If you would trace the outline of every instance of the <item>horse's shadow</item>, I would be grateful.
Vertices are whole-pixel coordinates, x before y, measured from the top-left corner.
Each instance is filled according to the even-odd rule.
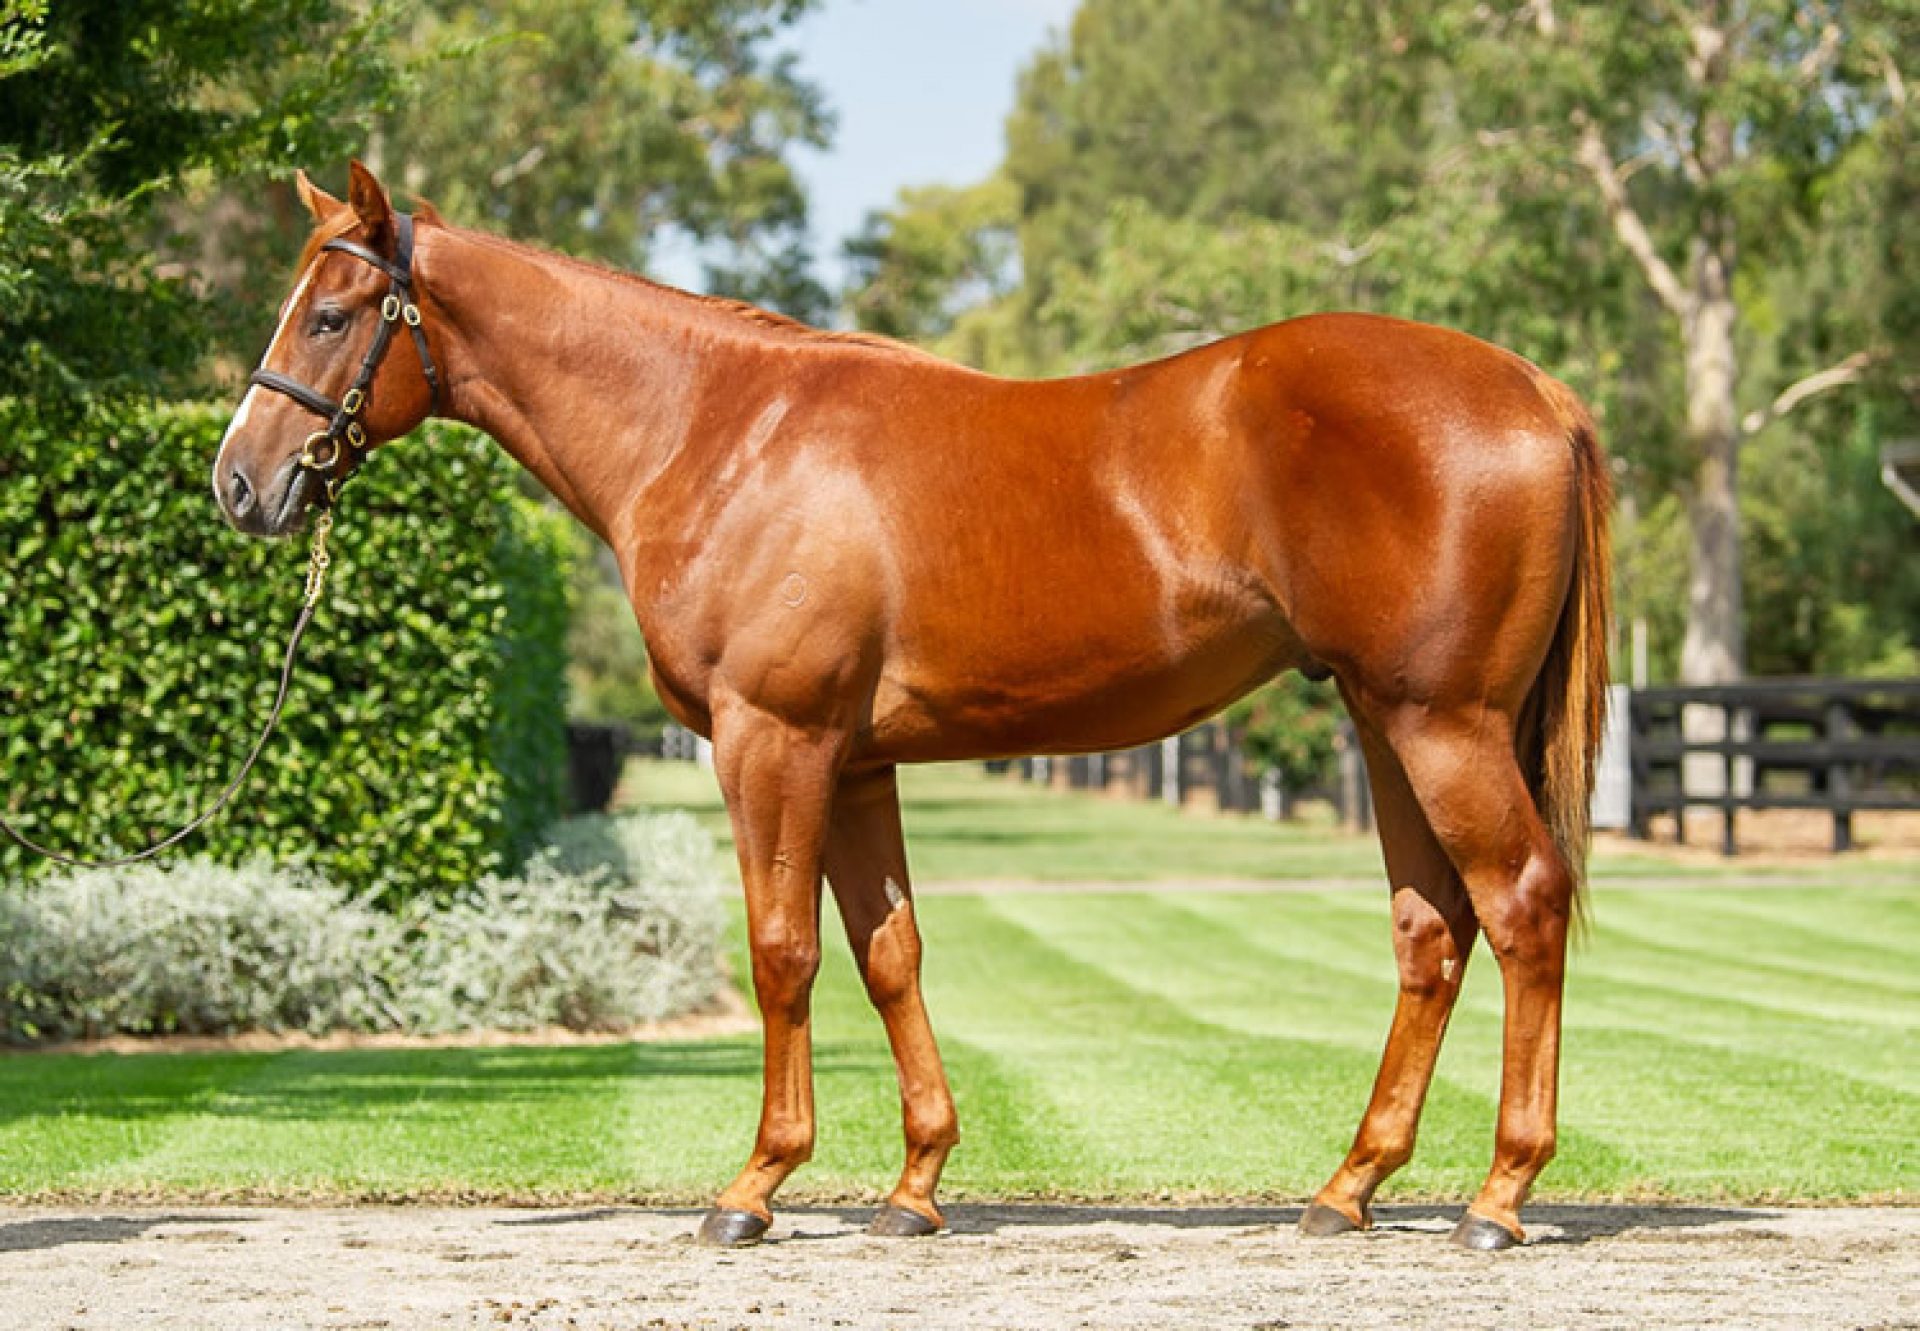
[[[1183,1229],[1291,1229],[1300,1222],[1303,1206],[1161,1206],[1022,1204],[956,1204],[945,1208],[948,1222],[955,1233],[996,1233],[1006,1229],[1113,1222]],[[1761,1209],[1673,1205],[1663,1206],[1612,1204],[1542,1204],[1529,1207],[1525,1216],[1532,1244],[1579,1244],[1628,1232],[1700,1228],[1721,1223],[1770,1219],[1778,1213]],[[1375,1207],[1374,1233],[1447,1232],[1465,1209],[1460,1205],[1400,1204]]]
[[[1155,1206],[1032,1202],[1028,1203],[949,1203],[942,1209],[954,1235],[993,1235],[1025,1229],[1069,1229],[1113,1223],[1185,1230],[1213,1229],[1254,1231],[1291,1229],[1299,1223],[1303,1206]],[[1777,1219],[1778,1210],[1673,1204],[1570,1203],[1530,1205],[1525,1216],[1532,1246],[1575,1245],[1628,1233],[1696,1229],[1731,1222]],[[863,1230],[875,1211],[872,1207],[802,1205],[781,1210],[772,1242],[804,1242],[846,1238]],[[1403,1204],[1376,1207],[1374,1234],[1445,1234],[1463,1212],[1461,1205]],[[499,1222],[510,1225],[555,1225],[613,1219],[624,1212],[621,1207],[521,1216]],[[687,1210],[689,1225],[697,1224],[701,1211]]]
[[[76,1244],[116,1244],[140,1238],[158,1227],[184,1224],[198,1226],[237,1224],[249,1220],[245,1214],[179,1213],[135,1214],[30,1218],[0,1223],[0,1253],[40,1251]]]

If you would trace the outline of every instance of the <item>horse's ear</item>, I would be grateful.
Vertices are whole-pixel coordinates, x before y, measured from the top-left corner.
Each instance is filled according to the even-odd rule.
[[[357,159],[350,163],[349,203],[369,236],[369,244],[375,249],[381,248],[392,233],[393,221],[392,205],[385,189],[372,173]]]
[[[344,204],[313,183],[303,170],[296,170],[295,186],[299,199],[309,212],[316,223],[322,223],[333,217]]]

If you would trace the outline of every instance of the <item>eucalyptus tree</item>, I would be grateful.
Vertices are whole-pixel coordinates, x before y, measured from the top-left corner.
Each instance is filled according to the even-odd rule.
[[[832,122],[822,93],[799,74],[794,54],[777,46],[778,35],[815,0],[416,0],[402,32],[404,52],[418,64],[418,95],[384,119],[371,160],[411,191],[429,196],[453,217],[579,255],[643,270],[665,242],[676,239],[710,254],[709,284],[809,315],[821,313],[825,295],[809,274],[804,244],[807,200],[790,158],[795,148],[825,144]]]
[[[1741,528],[1740,461],[1749,441],[1822,395],[1857,384],[1874,373],[1902,373],[1895,342],[1910,339],[1893,308],[1856,328],[1857,341],[1819,365],[1771,364],[1760,374],[1742,370],[1764,282],[1741,277],[1799,261],[1820,227],[1823,200],[1862,142],[1876,140],[1897,159],[1917,113],[1909,87],[1920,9],[1910,0],[1847,4],[1837,0],[1639,0],[1578,3],[1532,0],[1506,8],[1478,6],[1452,19],[1476,63],[1474,115],[1485,125],[1515,128],[1574,163],[1604,209],[1612,235],[1672,324],[1682,356],[1690,553],[1681,678],[1700,684],[1739,679],[1747,659]],[[1898,287],[1914,291],[1910,256]],[[1518,67],[1525,78],[1499,78]]]

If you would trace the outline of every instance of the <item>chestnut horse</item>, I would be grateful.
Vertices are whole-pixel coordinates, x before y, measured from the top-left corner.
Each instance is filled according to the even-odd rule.
[[[709,739],[737,841],[764,1044],[763,1108],[751,1157],[701,1227],[709,1243],[751,1243],[771,1224],[770,1199],[815,1144],[809,1017],[824,874],[897,1063],[906,1143],[904,1171],[873,1225],[889,1235],[938,1230],[935,1186],[959,1131],[920,987],[920,952],[895,783],[899,763],[1123,749],[1180,731],[1288,668],[1335,679],[1362,737],[1388,871],[1399,994],[1379,1073],[1351,1150],[1301,1219],[1315,1235],[1365,1228],[1376,1188],[1409,1158],[1437,1053],[1477,931],[1486,935],[1505,985],[1504,1066],[1492,1168],[1454,1237],[1481,1249],[1519,1242],[1523,1199],[1554,1151],[1564,953],[1584,856],[1589,792],[1607,682],[1609,480],[1591,420],[1570,391],[1518,356],[1453,331],[1354,313],[1298,318],[1139,367],[1041,383],[1004,381],[874,337],[819,331],[745,305],[683,292],[450,225],[424,207],[415,227],[357,162],[345,203],[298,179],[316,225],[262,368],[221,443],[213,484],[229,520],[248,533],[282,536],[366,450],[413,430],[433,410],[488,432],[613,549],[647,644],[658,693],[676,720]],[[344,447],[301,456],[320,408],[282,385],[338,398],[365,361],[372,379]],[[383,300],[404,288],[424,341],[380,332]]]

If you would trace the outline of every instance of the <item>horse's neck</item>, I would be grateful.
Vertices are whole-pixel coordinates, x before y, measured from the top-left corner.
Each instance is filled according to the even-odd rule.
[[[717,377],[730,374],[730,339],[703,336],[699,298],[459,230],[435,228],[421,248],[421,286],[431,304],[428,318],[443,323],[448,334],[449,415],[489,433],[594,531],[619,547],[647,483],[680,453],[697,404]]]

